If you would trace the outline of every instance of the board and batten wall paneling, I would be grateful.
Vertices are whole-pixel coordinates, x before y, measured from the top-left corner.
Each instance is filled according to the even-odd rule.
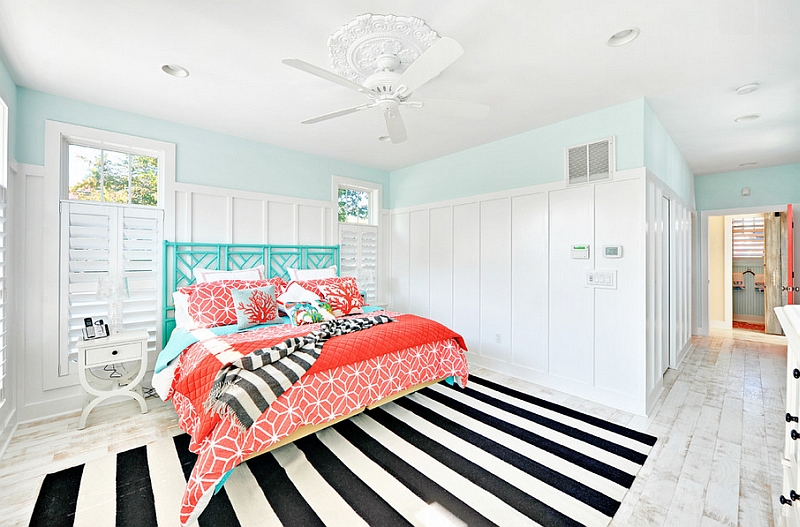
[[[262,243],[266,239],[265,232],[266,223],[265,212],[266,204],[262,201],[245,198],[232,198],[232,243]]]
[[[594,244],[594,185],[572,188],[551,192],[549,198],[550,251],[549,258],[550,309],[549,328],[549,374],[580,383],[592,385],[594,380],[594,289],[584,286],[587,272],[593,269],[596,248]],[[572,245],[590,245],[590,257],[586,259],[575,259],[570,256]]]
[[[511,244],[512,248],[511,261],[511,323],[512,333],[511,348],[512,364],[543,372],[548,372],[548,296],[549,254],[548,197],[546,192],[511,197]]]
[[[409,213],[404,213],[391,216],[391,264],[390,287],[390,308],[402,312],[408,312],[409,306]]]
[[[428,317],[430,310],[430,276],[429,272],[430,264],[430,229],[429,214],[427,210],[410,212],[409,217],[409,311],[420,316]]]
[[[453,296],[453,224],[452,207],[439,207],[430,209],[430,317],[447,326],[452,326]]]
[[[166,240],[204,243],[233,243],[328,245],[339,243],[334,227],[333,204],[234,190],[181,184],[172,190],[174,200],[165,200],[173,207],[166,209],[165,234]]]
[[[642,400],[645,387],[645,302],[646,298],[645,281],[645,221],[644,184],[641,179],[628,179],[595,186],[595,269],[617,271],[616,289],[595,288],[594,311],[595,330],[594,335],[595,386],[618,393],[629,398]],[[606,258],[602,248],[608,245],[622,245],[622,258]],[[625,331],[620,331],[620,321],[626,321]]]
[[[297,243],[301,245],[325,245],[326,220],[326,210],[320,207],[309,206],[305,205],[297,205],[298,214]]]
[[[268,204],[268,243],[273,244],[294,244],[296,237],[296,228],[295,205],[288,203],[270,201]]]
[[[229,243],[230,223],[229,221],[231,210],[229,196],[194,193],[191,196],[191,213],[190,222],[192,234],[202,233],[202,240],[192,240],[213,243]]]
[[[511,198],[503,198],[481,201],[480,207],[480,355],[493,359],[508,362],[511,357],[511,305],[510,301],[511,295]]]
[[[480,203],[475,202],[453,206],[453,329],[461,334],[470,350],[476,353],[480,353],[480,272]]]

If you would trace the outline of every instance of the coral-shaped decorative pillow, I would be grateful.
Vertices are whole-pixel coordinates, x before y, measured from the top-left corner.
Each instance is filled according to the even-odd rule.
[[[179,292],[189,294],[189,315],[202,327],[210,327],[237,324],[237,316],[231,289],[250,289],[262,287],[273,286],[276,294],[282,293],[285,283],[281,277],[264,280],[223,280],[198,284],[180,288]]]
[[[357,284],[356,279],[352,277],[341,277],[327,281],[318,285],[319,290],[323,293],[324,299],[329,302],[335,315],[338,316],[353,314],[363,313],[362,307],[364,304],[364,300],[361,296]]]
[[[256,325],[281,322],[278,312],[278,306],[274,292],[275,290],[274,286],[268,286],[252,289],[232,289],[231,292],[235,307],[237,318],[237,325],[238,329],[245,329]]]
[[[286,304],[285,307],[293,325],[297,326],[302,325],[323,322],[336,319],[331,310],[330,304],[321,300],[314,300],[314,301],[290,303]]]

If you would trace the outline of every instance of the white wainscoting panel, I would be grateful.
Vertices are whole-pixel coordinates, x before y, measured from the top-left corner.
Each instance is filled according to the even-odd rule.
[[[511,251],[511,198],[484,200],[480,204],[480,328],[480,355],[493,359],[508,362],[511,357]]]
[[[266,234],[265,230],[266,224],[265,212],[266,206],[265,202],[253,199],[234,197],[232,200],[232,243],[262,243],[262,240],[266,239]]]
[[[550,247],[550,272],[549,371],[552,375],[573,381],[591,385],[593,381],[594,360],[593,353],[594,329],[594,289],[585,286],[586,272],[593,269],[596,249],[594,242],[594,184],[551,192],[549,205]],[[571,255],[572,245],[590,245],[590,257],[586,259],[574,259]]]
[[[513,364],[543,372],[548,372],[548,337],[549,251],[548,196],[546,192],[511,197],[511,243],[512,247],[511,270],[511,323],[512,337],[511,351]]]
[[[480,206],[478,202],[473,202],[453,206],[453,329],[461,334],[470,350],[476,353],[480,353],[480,272]]]
[[[229,220],[231,209],[228,196],[194,193],[191,196],[191,219],[190,224],[192,233],[202,233],[204,239],[195,241],[214,243],[225,243],[229,240],[228,236],[231,228]]]
[[[427,210],[410,212],[409,217],[409,232],[410,236],[409,257],[409,311],[420,316],[428,317],[430,310],[430,276],[429,272],[430,264],[430,229],[429,214]]]
[[[645,366],[645,285],[645,220],[644,183],[641,179],[628,179],[595,186],[595,241],[596,245],[595,270],[615,270],[617,274],[616,289],[595,288],[594,320],[595,386],[632,398],[643,395],[645,382],[642,375],[631,375],[630,372],[645,372]],[[622,245],[623,258],[605,258],[602,248],[607,245]],[[620,320],[628,321],[624,331],[620,331]]]
[[[296,236],[295,206],[291,203],[273,202],[269,202],[268,207],[268,235],[270,244],[294,244]]]
[[[453,300],[453,222],[452,207],[439,207],[430,209],[430,317],[448,326],[452,326]]]
[[[392,215],[391,224],[391,252],[392,256],[391,265],[390,290],[390,308],[398,311],[405,312],[409,311],[409,244],[410,240],[409,233],[409,213]]]
[[[326,226],[326,212],[323,208],[298,204],[297,208],[298,214],[297,243],[301,245],[324,245]]]

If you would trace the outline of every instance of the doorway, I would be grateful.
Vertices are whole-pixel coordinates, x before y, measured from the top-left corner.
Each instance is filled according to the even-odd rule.
[[[706,270],[708,280],[707,299],[708,327],[722,329],[741,329],[779,335],[783,333],[774,313],[774,308],[791,302],[792,278],[792,208],[790,204],[785,210],[726,214],[717,216],[707,216],[708,264]]]

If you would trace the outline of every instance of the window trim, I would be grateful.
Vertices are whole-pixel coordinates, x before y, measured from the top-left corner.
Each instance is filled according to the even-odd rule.
[[[369,222],[365,225],[379,226],[382,209],[382,185],[378,183],[333,175],[332,178],[332,198],[334,213],[334,225],[336,225],[336,239],[338,239],[338,192],[340,188],[350,189],[360,191],[367,191],[370,195],[369,199],[370,201]]]
[[[144,155],[158,159],[158,198],[156,208],[164,208],[165,201],[164,196],[167,177],[174,181],[175,161],[175,145],[170,143],[75,125],[48,121],[47,131],[48,135],[48,143],[54,139],[51,135],[58,134],[59,156],[59,196],[60,200],[80,201],[88,200],[69,200],[69,176],[68,169],[69,163],[68,144],[96,148],[129,154]]]
[[[43,317],[46,321],[43,327],[42,347],[44,354],[42,359],[43,389],[48,390],[78,385],[78,380],[75,374],[60,376],[59,367],[62,350],[60,344],[60,323],[59,319],[60,301],[60,217],[59,205],[68,187],[68,178],[64,179],[63,159],[66,153],[63,144],[64,137],[80,141],[87,141],[89,146],[104,145],[112,150],[127,149],[140,149],[159,153],[159,166],[158,207],[147,208],[164,210],[165,206],[175,202],[164,193],[174,185],[176,165],[175,144],[131,135],[50,120],[45,120],[45,164],[43,176],[42,198],[46,203],[43,209],[44,238],[55,242],[43,244],[41,257],[43,262],[56,262],[55,268],[50,267],[40,279],[44,291],[56,291],[56,301],[46,305]]]

